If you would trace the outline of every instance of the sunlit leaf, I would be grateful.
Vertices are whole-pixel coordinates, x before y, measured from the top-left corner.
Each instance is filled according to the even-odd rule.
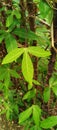
[[[48,118],[43,120],[43,122],[42,120],[40,125],[41,127],[46,129],[54,127],[56,124],[57,126],[57,116],[50,116],[52,117],[48,117]]]
[[[40,83],[38,81],[33,79],[33,83],[36,85],[40,85]]]
[[[34,89],[29,91],[24,95],[23,100],[30,99],[34,97],[36,93],[36,89]]]
[[[28,119],[32,113],[32,107],[29,108],[21,113],[20,112],[19,119],[19,123],[21,123]]]
[[[53,87],[52,88],[52,89],[55,95],[57,96],[57,84]]]
[[[3,60],[2,64],[5,64],[10,63],[14,61],[19,57],[21,56],[24,51],[24,49],[22,48],[18,48],[16,49],[15,49],[8,53]]]
[[[28,47],[28,52],[37,57],[45,57],[50,56],[50,52],[49,51],[45,51],[45,50],[38,46],[35,47],[35,46],[31,47]]]
[[[33,65],[30,57],[28,53],[25,51],[23,55],[22,66],[22,72],[25,79],[25,80],[31,84],[32,82],[33,77],[33,73],[34,69],[33,71]]]
[[[18,20],[19,19],[21,18],[21,14],[20,14],[19,10],[14,10],[13,12],[13,16],[14,14]]]
[[[33,118],[36,125],[39,126],[40,117],[41,113],[41,108],[40,110],[39,106],[35,105],[33,105]]]
[[[11,15],[10,14],[7,18],[6,23],[6,27],[9,27],[13,22],[13,16]]]

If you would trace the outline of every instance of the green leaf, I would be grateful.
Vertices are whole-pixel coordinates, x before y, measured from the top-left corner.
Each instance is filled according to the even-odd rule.
[[[34,97],[36,93],[36,89],[34,89],[29,91],[24,95],[23,100],[30,99]]]
[[[57,82],[55,77],[52,77],[49,81],[49,85],[51,89],[55,92],[57,86]],[[57,93],[57,92],[56,91],[56,93]]]
[[[41,112],[41,108],[40,110],[39,106],[35,105],[33,105],[33,118],[36,125],[39,126],[40,118]]]
[[[19,74],[14,70],[10,69],[10,74],[12,77],[19,78]]]
[[[9,52],[18,47],[17,44],[17,42],[15,38],[9,33],[9,35],[8,33],[5,39],[6,46],[7,52]]]
[[[3,80],[4,79],[6,74],[6,70],[2,67],[0,69],[0,80]]]
[[[55,77],[51,77],[49,81],[49,85],[51,89],[52,87],[55,79],[53,78]]]
[[[48,24],[51,24],[53,17],[53,12],[52,8],[49,8],[51,7],[47,4],[48,3],[42,0],[41,1],[39,4],[39,9],[40,13],[39,17],[43,19],[45,19]],[[45,10],[45,11],[44,12],[44,10]]]
[[[19,4],[19,0],[13,0],[13,2],[17,3],[18,4]]]
[[[13,16],[11,15],[10,14],[7,18],[6,23],[6,27],[9,27],[13,22]]]
[[[45,119],[42,121],[41,122],[40,126],[43,128],[47,129],[50,128],[55,127],[53,126],[57,125],[57,116],[52,116],[48,117],[47,119]]]
[[[33,125],[30,129],[31,130],[42,130],[36,126],[37,125]]]
[[[36,34],[38,35],[38,45],[41,45],[42,46],[50,45],[49,32],[48,31],[50,30],[46,29],[46,32],[45,31],[43,31],[43,27],[41,26],[41,28],[39,28],[39,27],[36,29]],[[45,29],[44,29],[45,30]]]
[[[55,95],[57,96],[57,85],[53,87],[52,88],[52,89]]]
[[[36,85],[40,85],[40,83],[38,81],[33,79],[33,83]]]
[[[9,71],[5,71],[7,72],[5,76],[4,84],[6,87],[7,89],[9,87],[10,79],[10,75]]]
[[[5,34],[5,30],[0,29],[0,35],[1,35]]]
[[[0,43],[3,41],[4,37],[4,35],[0,35]]]
[[[21,56],[24,51],[24,49],[22,48],[17,48],[13,50],[6,55],[2,62],[2,64],[5,64],[10,63],[14,61],[19,57]]]
[[[6,113],[6,109],[3,109],[0,113],[0,115],[5,114]]]
[[[28,90],[31,90],[33,86],[33,84],[32,83],[28,83]]]
[[[45,50],[38,46],[35,47],[35,46],[31,47],[28,47],[28,52],[37,57],[45,57],[50,56],[50,52],[49,51],[45,51]]]
[[[13,12],[13,16],[14,14],[18,20],[19,19],[21,18],[21,14],[20,14],[19,10],[14,10]]]
[[[29,108],[21,113],[20,112],[19,119],[19,123],[21,123],[28,119],[32,113],[32,107]]]
[[[0,82],[0,90],[2,90],[4,85],[4,84]]]
[[[44,102],[48,103],[47,102],[49,101],[50,97],[50,88],[48,87],[46,87],[44,91],[43,96]]]
[[[30,57],[26,51],[26,49],[23,55],[22,66],[22,72],[25,79],[25,80],[31,84],[32,83],[34,68],[33,70],[33,65]]]
[[[33,32],[32,31],[23,29],[18,28],[14,30],[14,34],[15,34],[20,37],[26,39],[26,38],[32,40],[38,40],[38,36]]]

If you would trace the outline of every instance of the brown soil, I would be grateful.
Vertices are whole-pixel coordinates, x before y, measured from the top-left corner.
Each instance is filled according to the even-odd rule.
[[[19,125],[14,123],[13,121],[11,122],[7,121],[4,115],[2,116],[0,116],[0,130],[23,130],[25,129],[19,126]]]

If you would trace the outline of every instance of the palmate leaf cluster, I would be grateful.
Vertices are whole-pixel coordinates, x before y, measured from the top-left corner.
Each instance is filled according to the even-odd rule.
[[[0,22],[0,47],[2,47],[2,52],[6,51],[5,52],[5,55],[2,55],[0,59],[0,90],[1,94],[0,99],[0,103],[1,109],[0,114],[4,114],[5,112],[7,120],[16,120],[19,124],[24,126],[24,130],[29,130],[27,129],[34,130],[50,129],[57,125],[57,116],[48,115],[48,113],[45,114],[45,110],[43,110],[42,105],[42,103],[47,104],[50,98],[51,92],[52,91],[54,95],[55,100],[56,100],[57,92],[57,80],[56,82],[57,75],[55,71],[49,82],[49,85],[46,89],[45,87],[45,83],[47,72],[48,64],[51,54],[50,49],[51,45],[50,36],[50,29],[53,18],[53,11],[51,7],[43,0],[31,0],[32,4],[36,4],[37,6],[37,13],[35,17],[35,32],[34,32],[30,29],[29,20],[29,16],[28,12],[27,7],[25,9],[25,21],[26,23],[24,27],[22,24],[22,20],[23,20],[21,11],[23,7],[19,4],[21,3],[20,0],[13,0],[10,2],[9,0],[9,3],[5,1],[1,1],[0,16],[1,21]],[[36,57],[38,60],[38,64],[37,68],[38,74],[37,81],[34,77],[34,72],[35,70],[34,65],[34,61]],[[37,42],[37,46],[33,45],[34,40],[35,41]],[[54,69],[56,70],[57,66],[57,64],[56,62]],[[24,1],[26,7],[26,3],[28,1]],[[40,86],[40,90],[36,87]],[[42,93],[39,91],[42,90]],[[46,119],[43,118],[46,116]],[[4,44],[4,49],[3,47]]]

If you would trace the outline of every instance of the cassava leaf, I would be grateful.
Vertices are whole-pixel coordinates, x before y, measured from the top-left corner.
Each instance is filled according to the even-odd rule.
[[[9,33],[9,35],[8,33],[5,39],[6,47],[8,53],[14,49],[18,47],[17,44],[17,42],[15,38]]]
[[[34,97],[36,93],[36,89],[34,89],[29,91],[24,95],[23,100],[30,99]]]
[[[17,48],[13,50],[6,55],[2,62],[2,64],[5,64],[10,63],[14,61],[19,57],[21,56],[24,51],[24,49],[22,48]]]
[[[33,65],[30,57],[28,53],[25,51],[23,55],[22,66],[22,72],[25,79],[25,80],[31,84],[32,83],[34,68],[33,70]]]
[[[33,105],[33,118],[36,125],[39,126],[40,117],[41,113],[41,108],[40,110],[39,106],[35,105]]]
[[[55,95],[57,96],[57,85],[53,87],[52,88],[52,89]]]
[[[12,77],[19,78],[19,74],[15,71],[16,70],[10,69],[10,74]]]
[[[50,56],[50,52],[49,51],[45,51],[45,50],[38,46],[35,47],[35,46],[31,47],[28,47],[28,52],[37,57],[45,57]]]
[[[29,108],[21,113],[20,112],[19,119],[19,123],[21,123],[28,119],[32,113],[32,107]]]
[[[47,119],[45,119],[42,121],[41,122],[40,126],[43,128],[47,129],[50,128],[55,127],[53,126],[57,125],[57,116],[52,116],[48,117]]]
[[[9,27],[13,22],[13,16],[11,15],[9,15],[6,20],[6,27]]]
[[[29,30],[28,31],[24,29],[22,29],[18,28],[14,30],[14,34],[15,34],[20,37],[22,38],[26,38],[30,40],[38,40],[38,36],[33,32]]]

